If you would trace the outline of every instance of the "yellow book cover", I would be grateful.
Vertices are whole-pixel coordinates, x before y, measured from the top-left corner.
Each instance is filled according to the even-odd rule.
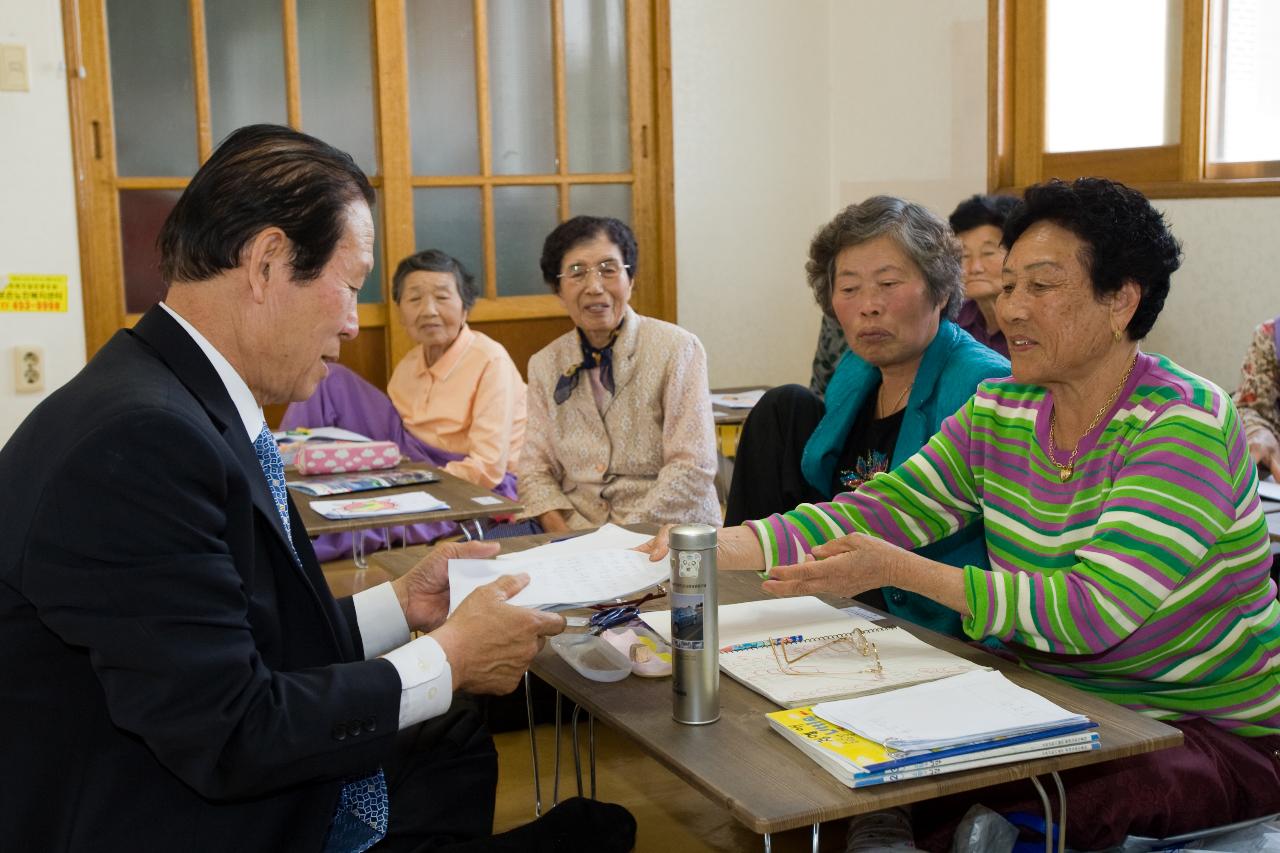
[[[803,738],[809,743],[833,754],[862,768],[900,757],[900,752],[888,750],[882,745],[866,739],[850,731],[832,724],[814,715],[810,707],[792,708],[765,714],[774,726],[787,729]]]

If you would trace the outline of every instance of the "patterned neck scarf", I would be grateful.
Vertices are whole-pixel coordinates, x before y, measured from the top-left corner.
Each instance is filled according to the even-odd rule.
[[[612,331],[606,344],[600,348],[593,347],[581,330],[577,329],[583,358],[583,362],[571,366],[558,378],[554,393],[554,400],[557,405],[563,404],[570,396],[578,384],[582,371],[599,367],[601,384],[612,394],[615,390],[612,366],[612,350],[625,322],[625,316],[623,321]]]

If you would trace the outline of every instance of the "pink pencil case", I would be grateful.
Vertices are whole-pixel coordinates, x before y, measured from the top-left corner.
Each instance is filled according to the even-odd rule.
[[[369,442],[308,442],[299,448],[294,459],[294,465],[300,474],[307,475],[355,472],[389,468],[394,467],[402,460],[398,445],[389,441],[373,441]]]

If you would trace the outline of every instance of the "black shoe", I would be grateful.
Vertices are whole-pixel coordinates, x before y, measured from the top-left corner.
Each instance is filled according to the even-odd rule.
[[[493,837],[465,842],[443,848],[441,853],[573,853],[590,850],[594,853],[627,853],[635,847],[636,821],[629,811],[620,805],[577,797],[573,797],[562,802],[533,822]]]

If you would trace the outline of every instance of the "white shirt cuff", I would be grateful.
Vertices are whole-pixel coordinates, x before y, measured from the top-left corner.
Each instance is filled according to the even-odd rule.
[[[396,669],[400,676],[402,688],[399,716],[399,728],[403,729],[427,719],[441,715],[450,708],[453,693],[451,669],[443,649],[435,639],[429,636],[422,636],[383,655]]]
[[[409,642],[410,634],[404,612],[390,583],[383,583],[353,595],[353,603],[364,648],[365,660],[374,659]]]

